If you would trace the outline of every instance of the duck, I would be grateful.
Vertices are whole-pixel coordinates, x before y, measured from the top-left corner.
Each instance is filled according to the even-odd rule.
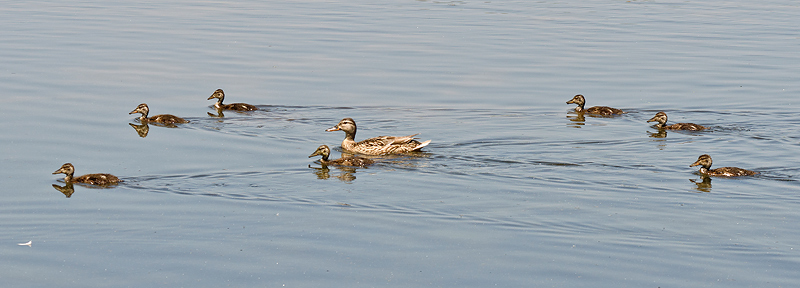
[[[342,148],[352,152],[369,155],[381,155],[396,154],[420,151],[424,147],[428,145],[432,140],[428,140],[423,142],[416,141],[414,137],[419,134],[398,137],[392,136],[380,136],[363,140],[355,143],[354,139],[357,129],[355,121],[351,118],[344,118],[335,126],[326,130],[327,132],[340,130],[345,132],[345,138],[342,143]]]
[[[710,169],[712,163],[712,159],[709,154],[704,154],[699,156],[698,160],[688,167],[701,166],[699,172],[705,175],[712,176],[732,177],[745,176],[750,176],[755,175],[760,173],[753,171],[744,169],[736,167],[723,167],[714,169]]]
[[[670,125],[666,125],[667,120],[667,116],[665,112],[661,111],[661,112],[656,113],[656,115],[646,122],[659,122],[655,125],[658,129],[677,130],[682,130],[699,131],[707,129],[707,127],[692,123],[678,123]]]
[[[88,174],[77,177],[73,177],[75,169],[72,163],[64,163],[59,169],[51,174],[58,174],[62,173],[67,175],[64,179],[66,183],[81,183],[104,186],[116,184],[122,182],[119,178],[113,175],[109,174],[102,173],[92,174]]]
[[[240,103],[224,104],[223,103],[225,96],[223,89],[218,89],[206,100],[210,100],[216,98],[218,99],[214,106],[216,108],[222,110],[248,111],[254,111],[259,109],[256,106],[244,103]]]
[[[576,104],[578,105],[575,109],[576,112],[581,113],[587,113],[605,116],[610,116],[615,115],[624,114],[625,112],[619,109],[603,106],[597,106],[591,107],[587,109],[584,108],[585,103],[585,99],[583,95],[580,94],[576,95],[570,100],[565,103],[570,104]]]
[[[140,121],[145,122],[152,122],[165,124],[188,123],[189,121],[179,117],[172,115],[168,114],[164,114],[153,116],[148,118],[149,108],[147,104],[143,103],[136,106],[138,107],[128,114],[140,113],[142,114],[139,118]]]
[[[330,150],[327,145],[320,145],[314,153],[308,156],[310,158],[316,156],[321,156],[320,162],[324,165],[345,166],[362,167],[366,167],[374,163],[373,160],[357,156],[340,158],[340,159],[329,160]]]

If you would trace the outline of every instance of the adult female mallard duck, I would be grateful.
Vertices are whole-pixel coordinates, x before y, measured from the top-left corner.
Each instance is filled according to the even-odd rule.
[[[749,176],[758,174],[758,172],[748,170],[736,167],[723,167],[714,169],[710,169],[712,162],[712,158],[707,154],[699,156],[698,160],[688,167],[701,166],[699,172],[711,176],[735,177],[740,176]]]
[[[218,99],[214,106],[215,108],[220,109],[226,110],[245,111],[254,111],[259,109],[256,106],[244,103],[240,103],[224,104],[222,103],[225,97],[224,93],[222,89],[218,89],[206,100],[210,100],[216,98]]]
[[[578,105],[575,109],[576,112],[583,113],[587,113],[605,116],[619,115],[624,113],[622,110],[614,108],[603,106],[597,106],[591,107],[587,109],[584,108],[585,103],[585,99],[583,95],[579,94],[576,95],[570,100],[565,103],[570,104],[576,104]]]
[[[666,125],[667,117],[666,113],[662,111],[657,113],[656,115],[646,122],[659,122],[655,125],[658,129],[677,130],[683,130],[698,131],[708,129],[705,127],[697,124],[691,123],[678,123],[670,125]]]
[[[361,167],[366,167],[374,163],[373,160],[357,156],[341,158],[339,159],[329,160],[330,150],[327,145],[320,145],[313,154],[312,154],[307,157],[321,156],[320,162],[324,165],[346,166]]]
[[[357,129],[356,124],[352,118],[344,118],[335,126],[325,131],[344,131],[346,135],[342,143],[342,148],[349,151],[369,155],[382,155],[404,153],[418,151],[430,143],[431,139],[421,143],[413,137],[419,134],[398,137],[392,136],[380,136],[356,142],[354,140]]]
[[[165,124],[188,123],[189,121],[179,117],[172,115],[168,114],[164,114],[153,116],[148,118],[149,111],[149,107],[144,103],[137,105],[137,108],[130,112],[129,114],[139,113],[143,114],[139,118],[140,121],[145,122],[152,122]]]
[[[62,173],[67,175],[64,179],[66,183],[83,183],[102,186],[116,184],[122,181],[117,177],[113,175],[109,174],[100,173],[96,174],[90,174],[84,175],[77,177],[73,177],[75,169],[71,163],[66,163],[61,166],[62,167],[51,174],[57,174]]]

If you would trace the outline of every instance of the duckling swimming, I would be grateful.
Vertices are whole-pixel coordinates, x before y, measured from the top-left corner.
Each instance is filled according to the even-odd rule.
[[[320,162],[324,165],[346,166],[361,167],[366,167],[374,163],[374,161],[370,159],[365,158],[356,156],[337,159],[333,160],[329,160],[330,150],[327,145],[320,145],[314,153],[307,157],[322,156]]]
[[[355,143],[354,139],[357,129],[356,124],[352,118],[344,118],[335,126],[325,131],[344,131],[346,135],[342,143],[342,148],[349,151],[369,155],[382,155],[404,153],[418,151],[429,144],[431,139],[421,143],[413,137],[419,134],[398,137],[392,136],[380,136],[363,140]]]
[[[184,123],[188,123],[189,121],[179,117],[172,115],[168,114],[164,114],[153,116],[148,118],[149,111],[149,107],[144,103],[137,105],[137,108],[130,112],[129,114],[139,113],[143,114],[139,118],[140,121],[145,122],[152,122],[166,124]]]
[[[662,111],[657,113],[656,115],[646,122],[659,122],[655,126],[660,129],[675,130],[682,130],[699,131],[707,129],[707,127],[692,123],[678,123],[670,125],[666,125],[667,117],[666,113]]]
[[[605,116],[619,115],[624,113],[622,110],[614,108],[603,106],[597,106],[591,107],[587,109],[584,108],[585,103],[585,99],[583,95],[580,94],[576,95],[570,100],[565,103],[570,104],[575,104],[579,105],[574,110],[579,113],[584,113],[582,112],[593,114]]]
[[[707,154],[699,156],[698,160],[688,167],[701,166],[699,172],[711,176],[734,177],[741,176],[750,176],[755,175],[760,173],[736,167],[723,167],[714,169],[710,169],[712,162],[712,158]]]
[[[259,109],[256,106],[244,103],[240,103],[224,104],[222,103],[225,97],[224,93],[222,89],[218,89],[206,100],[210,100],[216,98],[219,100],[214,104],[214,108],[226,110],[245,111],[254,111]]]
[[[100,173],[96,174],[90,174],[84,175],[77,177],[73,177],[74,171],[74,166],[70,163],[66,163],[61,166],[62,167],[51,174],[57,174],[62,173],[67,175],[64,179],[66,183],[83,183],[102,186],[116,184],[122,181],[117,177],[113,175],[109,174]]]

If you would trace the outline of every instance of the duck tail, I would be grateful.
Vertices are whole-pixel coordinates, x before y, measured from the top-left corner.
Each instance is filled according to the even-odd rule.
[[[431,143],[432,140],[428,140],[423,142],[419,145],[412,149],[412,151],[417,151],[421,149]]]

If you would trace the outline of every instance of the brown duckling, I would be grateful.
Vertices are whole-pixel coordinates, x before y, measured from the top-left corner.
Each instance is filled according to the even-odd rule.
[[[579,94],[576,95],[570,100],[565,103],[570,104],[576,104],[578,105],[575,109],[576,112],[583,113],[587,113],[605,116],[619,115],[624,113],[622,110],[614,108],[603,106],[597,106],[591,107],[587,109],[584,108],[585,103],[585,99],[583,95]]]
[[[758,172],[748,170],[736,167],[723,167],[714,169],[710,169],[712,162],[712,158],[707,154],[699,156],[698,160],[688,167],[701,166],[699,172],[711,176],[735,177],[740,176],[749,176],[759,174]]]
[[[222,89],[218,89],[206,100],[210,100],[216,98],[218,99],[214,106],[215,108],[224,110],[247,111],[254,111],[259,109],[256,106],[244,103],[240,103],[224,104],[222,103],[225,97],[224,93]]]
[[[179,117],[172,115],[168,114],[164,114],[153,116],[148,118],[149,111],[149,107],[144,103],[137,105],[137,108],[130,112],[129,114],[139,113],[143,114],[139,118],[140,121],[145,122],[152,122],[165,124],[188,123],[189,121]]]
[[[100,173],[96,174],[88,174],[77,177],[73,177],[75,171],[74,166],[70,163],[66,163],[61,166],[62,167],[51,174],[57,174],[62,173],[67,175],[64,179],[66,183],[83,183],[102,186],[116,184],[122,181],[117,177],[113,175],[109,174]]]
[[[413,137],[419,134],[398,137],[392,136],[380,136],[356,142],[354,140],[357,129],[356,124],[352,118],[344,118],[335,126],[325,131],[344,131],[346,136],[342,143],[342,148],[349,151],[369,155],[383,155],[403,153],[419,151],[431,142],[431,139],[421,143]]]
[[[678,123],[670,125],[666,125],[667,117],[666,113],[662,111],[657,113],[656,115],[646,122],[659,122],[655,125],[658,129],[677,130],[682,130],[699,131],[707,129],[707,127],[692,123]]]
[[[365,158],[356,156],[351,157],[347,157],[333,160],[329,160],[330,150],[327,145],[320,145],[313,154],[312,154],[307,157],[321,156],[320,162],[324,165],[346,166],[361,167],[366,167],[374,163],[374,161],[370,159]]]

